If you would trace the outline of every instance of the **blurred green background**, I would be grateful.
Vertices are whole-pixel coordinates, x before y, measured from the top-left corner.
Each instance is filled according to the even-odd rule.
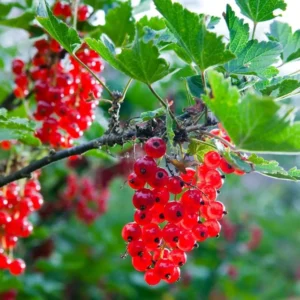
[[[34,300],[45,299],[156,299],[170,300],[174,299],[247,300],[261,300],[300,299],[300,184],[271,179],[255,174],[238,177],[234,175],[228,175],[219,198],[226,206],[228,214],[224,219],[221,236],[203,243],[189,255],[188,262],[182,269],[182,280],[172,286],[162,283],[155,287],[149,287],[144,283],[143,274],[134,270],[129,257],[121,259],[126,247],[120,235],[123,225],[133,219],[133,208],[131,203],[132,191],[126,186],[124,166],[117,158],[119,152],[128,162],[133,153],[125,154],[121,148],[116,147],[108,150],[104,149],[96,155],[84,156],[83,161],[77,168],[70,168],[68,162],[60,162],[45,169],[41,177],[42,189],[46,204],[42,212],[33,216],[31,220],[35,225],[34,234],[29,238],[21,241],[17,250],[18,256],[24,258],[28,266],[25,274],[19,277],[13,277],[6,272],[0,272],[0,299],[11,299],[6,292],[17,291],[17,298]],[[77,218],[74,207],[66,204],[61,194],[65,188],[67,175],[72,172],[93,179],[99,190],[103,189],[103,181],[114,174],[108,182],[111,195],[109,199],[107,212],[90,225],[86,224]],[[12,89],[13,79],[10,73],[10,65],[12,58],[18,56],[26,59],[30,54],[29,47],[31,43],[24,31],[0,27],[0,103]],[[134,83],[129,91],[121,112],[121,119],[138,116],[141,112],[156,109],[158,104],[148,90],[141,83]],[[187,68],[168,77],[157,88],[160,94],[174,98],[178,114],[189,104],[185,96],[185,85],[181,77],[190,73]],[[107,124],[107,106],[101,103],[97,113],[97,121],[81,140],[94,138],[102,134]],[[128,80],[107,66],[103,74],[109,86],[114,90],[122,89]],[[282,157],[267,157],[277,159],[286,169],[300,164],[300,160],[296,156]],[[23,106],[18,109],[18,115],[25,114]],[[180,61],[174,61],[173,65],[180,65]]]

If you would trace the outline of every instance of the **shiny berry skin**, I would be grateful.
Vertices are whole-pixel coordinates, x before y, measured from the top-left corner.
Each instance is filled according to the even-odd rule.
[[[142,256],[143,253],[145,249],[145,243],[142,241],[134,241],[130,243],[129,244],[127,250],[128,254],[133,257],[138,256]]]
[[[179,194],[181,193],[184,186],[184,183],[180,176],[172,176],[171,178],[170,176],[167,185],[169,192],[173,194]]]
[[[9,270],[12,275],[18,276],[22,274],[25,270],[26,266],[24,261],[21,259],[16,259],[11,262],[10,262],[9,266]]]
[[[205,176],[205,180],[206,184],[210,185],[215,188],[218,189],[220,189],[222,187],[223,181],[222,183],[222,178],[220,174],[217,170],[211,170],[207,172]]]
[[[206,202],[215,201],[217,197],[217,193],[215,188],[213,186],[209,185],[205,184],[207,185],[202,186],[201,189],[202,195],[202,199]]]
[[[175,202],[170,202],[165,205],[164,213],[166,220],[170,222],[171,223],[179,223],[184,217],[184,210],[183,205],[179,202],[173,201]]]
[[[179,249],[183,251],[188,252],[192,250],[193,249],[196,242],[196,241],[193,235],[190,231],[187,230],[182,232],[179,238],[179,240],[177,244]]]
[[[168,223],[162,230],[163,239],[168,243],[176,243],[179,241],[179,237],[181,232],[181,230],[178,226],[174,224]]]
[[[155,201],[153,193],[151,190],[144,188],[142,189],[136,190],[132,200],[133,204],[137,209],[142,210],[146,210],[152,208],[155,203]]]
[[[161,279],[159,275],[155,270],[156,269],[150,269],[146,271],[144,275],[144,279],[147,284],[152,286],[157,285],[160,281]]]
[[[168,284],[172,284],[180,280],[180,278],[181,272],[179,267],[177,267],[174,269],[174,273],[169,277],[165,279],[164,279]]]
[[[199,242],[201,242],[207,239],[208,235],[208,228],[204,224],[198,223],[200,224],[196,224],[192,229],[192,233],[195,239]]]
[[[200,182],[204,182],[205,181],[205,177],[206,173],[210,170],[206,165],[203,164],[199,166],[197,170],[198,176],[198,178]]]
[[[130,242],[135,241],[140,239],[142,234],[142,231],[140,227],[137,223],[132,222],[125,225],[122,230],[122,237],[126,242]]]
[[[153,188],[153,193],[155,201],[155,203],[158,203],[163,205],[169,202],[170,194],[167,188],[155,188],[154,190]]]
[[[162,205],[158,203],[153,206],[150,211],[152,214],[152,222],[157,224],[165,221],[164,210],[164,205]]]
[[[144,149],[147,155],[154,158],[159,158],[165,155],[166,151],[166,143],[161,138],[157,137],[151,137],[145,144]]]
[[[218,221],[214,220],[208,220],[203,223],[208,229],[208,236],[211,237],[217,237],[219,234],[221,230],[221,225]]]
[[[87,6],[85,5],[81,5],[78,9],[78,14],[77,12],[78,20],[78,21],[82,22],[87,20],[89,16],[89,10]]]
[[[143,254],[142,256],[138,256],[132,257],[132,264],[135,269],[140,272],[144,272],[146,269],[152,265],[152,258],[149,252],[143,252]]]
[[[157,168],[156,161],[155,163],[154,159],[148,156],[144,156],[144,157],[137,159],[134,165],[134,171],[137,175],[146,180],[152,176],[155,172]]]
[[[183,220],[180,223],[181,226],[185,229],[190,229],[198,223],[198,220],[199,218],[197,213],[185,213],[184,216]]]
[[[214,169],[219,167],[221,161],[221,157],[219,153],[215,151],[208,151],[204,156],[204,164],[209,168]]]
[[[190,189],[182,194],[181,200],[180,200],[185,210],[192,213],[198,210],[199,210],[201,204],[202,198],[202,194],[200,190],[196,189]]]
[[[209,205],[207,207],[206,214],[209,219],[213,219],[218,220],[222,219],[223,216],[226,210],[224,204],[218,201],[216,201],[209,203]]]
[[[169,255],[169,259],[171,259],[177,267],[178,266],[182,266],[186,263],[187,259],[187,256],[185,252],[179,249],[175,249],[171,251]]]
[[[168,182],[169,177],[168,173],[165,169],[158,167],[155,172],[151,177],[149,177],[147,181],[149,185],[153,188],[163,188]]]
[[[235,171],[234,167],[229,164],[224,158],[221,158],[221,159],[219,167],[223,173],[227,174],[231,174],[232,173]]]
[[[153,250],[157,248],[161,242],[162,234],[160,227],[156,224],[148,224],[144,226],[142,230],[142,239],[145,243],[147,248],[151,250]]]
[[[11,217],[6,212],[0,211],[0,226],[8,224],[11,220]]]
[[[128,185],[133,189],[139,189],[143,188],[146,182],[144,179],[139,176],[138,176],[133,172],[129,174],[128,179]]]
[[[153,218],[152,212],[149,210],[136,210],[134,214],[134,221],[138,224],[142,226],[147,224],[151,223],[151,222]]]
[[[23,72],[25,65],[24,61],[23,61],[20,59],[14,59],[12,63],[12,72],[17,75],[19,75]]]
[[[193,186],[196,182],[196,171],[192,168],[186,168],[186,173],[181,173],[180,176],[185,183],[193,184]]]
[[[160,259],[156,262],[154,270],[155,270],[162,280],[163,279],[167,279],[171,277],[174,274],[176,266],[175,265],[173,261],[169,259],[167,259],[163,258],[165,259]]]

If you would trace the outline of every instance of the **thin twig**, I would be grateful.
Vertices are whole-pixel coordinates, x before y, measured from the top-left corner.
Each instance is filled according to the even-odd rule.
[[[252,35],[251,39],[253,40],[255,36],[255,32],[257,27],[257,23],[255,22],[254,21],[253,32],[252,30]]]
[[[129,80],[126,85],[123,91],[121,100],[119,101],[122,102],[123,102],[126,96],[128,90],[133,80],[132,78],[130,79]]]
[[[78,12],[79,0],[73,0],[73,6],[72,4],[73,8],[73,27],[76,31],[77,23],[77,16]]]
[[[156,92],[152,87],[150,84],[148,86],[150,90],[157,99],[158,99],[162,106],[166,108],[166,110],[168,110],[172,119],[173,119],[176,124],[178,128],[182,128],[181,127],[172,111],[170,109],[168,105]]]

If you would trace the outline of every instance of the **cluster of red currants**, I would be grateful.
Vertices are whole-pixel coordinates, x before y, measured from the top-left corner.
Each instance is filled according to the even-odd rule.
[[[67,179],[67,184],[66,188],[62,194],[63,199],[68,202],[69,206],[75,206],[76,213],[77,217],[86,223],[89,224],[96,220],[101,215],[106,212],[107,208],[107,204],[109,197],[109,192],[108,188],[103,188],[100,190],[95,185],[91,179],[86,177],[80,178],[74,174],[70,174]]]
[[[62,1],[58,1],[54,4],[53,9],[53,14],[58,17],[65,18],[63,19],[70,18],[72,15],[72,9],[69,3],[61,2]],[[88,6],[84,5],[81,5],[78,7],[77,16],[78,21],[83,22],[87,20],[90,14],[90,12]]]
[[[15,59],[12,64],[12,70],[15,75],[15,86],[14,93],[17,98],[24,98],[29,94],[29,90],[33,90],[34,95],[36,102],[36,107],[33,116],[36,120],[42,122],[41,128],[37,131],[36,135],[43,143],[47,143],[56,148],[62,147],[65,148],[72,146],[73,140],[79,138],[87,128],[88,129],[95,117],[94,112],[102,92],[102,87],[92,76],[75,58],[67,56],[65,52],[56,40],[48,38],[36,41],[34,45],[37,51],[32,59],[30,68],[26,69],[25,62],[19,59]],[[85,43],[76,53],[76,56],[95,73],[99,73],[103,70],[103,65],[99,56],[95,51],[90,50]],[[57,2],[55,6],[61,2]]]
[[[23,273],[25,269],[25,262],[21,259],[12,259],[12,251],[16,246],[19,238],[28,238],[32,232],[33,228],[32,224],[28,221],[28,217],[31,213],[40,209],[43,203],[43,198],[40,192],[41,187],[38,178],[38,173],[35,173],[32,179],[19,181],[21,183],[11,183],[1,189],[0,190],[0,270],[8,269],[12,275],[19,275]]]
[[[135,269],[145,273],[144,278],[147,284],[156,286],[162,279],[168,283],[173,283],[180,279],[180,267],[186,263],[186,253],[197,247],[197,243],[219,235],[221,228],[219,221],[226,213],[224,205],[220,202],[216,201],[219,190],[222,186],[224,176],[220,171],[224,173],[232,173],[234,169],[215,151],[211,151],[205,154],[203,163],[195,168],[187,168],[185,173],[181,173],[179,176],[169,175],[165,169],[158,166],[155,160],[164,156],[166,152],[166,144],[161,138],[153,137],[145,143],[146,156],[137,159],[134,165],[134,172],[128,176],[128,185],[135,190],[132,201],[135,208],[134,221],[125,225],[122,231],[122,237],[128,243],[127,252],[132,258],[132,263]],[[174,200],[170,200],[170,194],[174,194]],[[173,172],[168,166],[169,172]]]

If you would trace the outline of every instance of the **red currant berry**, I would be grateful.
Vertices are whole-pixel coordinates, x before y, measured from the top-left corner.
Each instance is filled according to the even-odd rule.
[[[217,189],[220,189],[222,187],[223,181],[222,183],[222,178],[220,174],[217,170],[211,170],[207,172],[205,176],[205,182],[213,187]]]
[[[155,201],[155,202],[163,205],[169,202],[170,195],[167,188],[155,188],[154,190],[153,188],[153,193]]]
[[[145,157],[140,158],[135,162],[134,167],[134,172],[139,176],[140,176],[146,180],[152,176],[155,172],[157,168],[156,161],[155,163],[154,159],[148,156],[143,156]]]
[[[140,239],[142,234],[142,231],[140,227],[137,223],[132,222],[125,225],[122,230],[122,237],[126,242],[130,242],[135,241]]]
[[[223,157],[220,162],[219,168],[220,168],[222,172],[226,174],[230,174],[234,172],[234,170],[233,166],[231,166]]]
[[[166,144],[161,138],[157,137],[152,137],[154,138],[150,138],[145,144],[144,148],[147,155],[154,158],[159,158],[165,155],[166,151]]]
[[[6,254],[0,253],[0,270],[3,269],[7,269],[9,266],[10,262],[9,258],[5,255]]]
[[[166,242],[170,244],[176,243],[179,241],[179,237],[181,232],[180,227],[174,224],[169,223],[163,228],[162,232],[163,238]]]
[[[184,217],[184,210],[183,205],[179,202],[173,201],[175,202],[170,202],[165,205],[164,214],[165,215],[165,219],[171,223],[179,223]]]
[[[176,266],[180,266],[180,267],[184,265],[185,264],[187,260],[187,256],[185,252],[179,249],[175,249],[171,251],[169,255],[169,259],[171,259],[174,263]]]
[[[196,242],[195,238],[194,238],[192,233],[190,231],[186,230],[185,230],[183,231],[182,231],[179,237],[179,240],[177,244],[179,249],[186,252],[190,251],[193,249]]]
[[[130,175],[129,173],[128,180],[128,185],[133,189],[139,189],[143,188],[146,182],[144,179],[138,176],[133,172]]]
[[[174,274],[175,270],[175,265],[173,261],[169,259],[160,259],[156,262],[155,266],[155,270],[162,280],[163,279],[168,279]]]
[[[221,161],[221,157],[219,153],[215,151],[210,151],[204,155],[204,164],[209,168],[214,169],[218,167],[219,167]]]
[[[190,229],[198,223],[198,214],[196,213],[186,213],[185,212],[184,217],[180,224],[184,229]]]
[[[144,210],[150,209],[155,203],[155,201],[153,193],[151,190],[144,188],[142,189],[136,190],[136,192],[135,192],[132,200],[133,204],[137,209]]]
[[[132,264],[135,269],[140,272],[143,272],[152,265],[152,259],[151,255],[147,252],[143,252],[143,254],[142,256],[138,256],[132,257]]]
[[[202,197],[202,199],[206,202],[215,201],[217,197],[217,193],[215,188],[213,186],[209,185],[205,185],[201,187]]]
[[[89,15],[89,10],[87,6],[85,5],[83,5],[78,8],[78,12],[77,17],[78,15],[78,21],[82,22],[87,20]]]
[[[204,224],[198,223],[200,224],[197,224],[193,227],[192,232],[195,239],[199,242],[201,242],[207,239],[208,235],[208,228]]]
[[[185,183],[192,184],[194,185],[196,182],[196,171],[194,169],[190,168],[186,168],[186,173],[181,173],[180,176]]]
[[[138,256],[142,256],[143,253],[145,249],[145,243],[142,241],[134,241],[130,243],[129,244],[127,250],[129,255],[133,257]]]
[[[149,285],[157,285],[160,281],[161,279],[158,273],[153,269],[150,269],[146,271],[144,277],[145,282]]]
[[[168,182],[169,176],[166,170],[158,167],[153,175],[154,176],[149,177],[147,181],[149,185],[153,188],[163,188]]]
[[[17,75],[21,74],[23,72],[25,65],[24,61],[23,61],[20,59],[14,59],[12,63],[12,72]]]
[[[152,222],[155,223],[161,223],[165,221],[164,210],[164,205],[162,205],[158,203],[153,206],[150,211],[151,211],[152,215]]]
[[[175,283],[176,282],[180,280],[180,278],[181,272],[179,267],[177,267],[174,269],[174,273],[169,277],[165,279],[164,280],[169,284]]]
[[[218,236],[221,230],[221,225],[218,221],[214,220],[208,220],[203,223],[203,225],[205,225],[208,229],[208,236],[210,237],[214,237]]]
[[[14,259],[9,265],[9,270],[12,275],[18,276],[22,274],[25,270],[26,266],[24,261],[21,259]]]
[[[208,204],[207,209],[206,214],[209,219],[214,219],[218,220],[222,219],[223,216],[226,211],[224,204],[218,201],[215,201]]]
[[[202,198],[202,194],[200,190],[196,189],[192,189],[187,191],[182,194],[181,202],[185,210],[186,211],[191,212],[191,213],[196,211],[199,210],[201,204]]]
[[[146,246],[149,250],[153,250],[157,248],[160,245],[162,237],[162,233],[160,227],[156,224],[148,224],[144,226],[142,230],[142,240],[145,242]]]
[[[169,177],[169,179],[167,185],[169,192],[175,194],[179,194],[181,193],[184,186],[184,182],[182,181],[181,177],[177,176],[171,176],[173,177]]]
[[[148,211],[142,210],[136,210],[134,214],[134,221],[138,224],[142,226],[148,224],[152,222],[153,216],[152,211],[146,210]]]

